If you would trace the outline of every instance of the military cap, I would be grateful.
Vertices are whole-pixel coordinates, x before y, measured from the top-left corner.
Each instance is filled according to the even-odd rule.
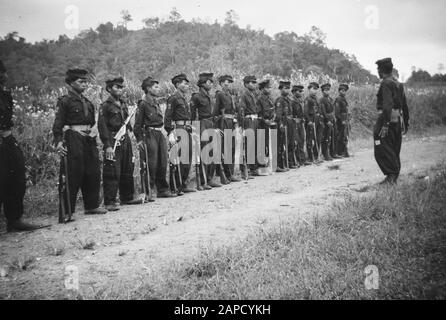
[[[147,77],[147,78],[142,81],[141,89],[142,87],[143,91],[146,87],[151,86],[156,83],[157,83],[158,85],[159,81],[150,76]]]
[[[109,79],[105,81],[106,85],[106,88],[110,88],[114,86],[114,85],[123,86],[124,80],[122,77],[116,77],[118,78]]]
[[[348,91],[349,89],[349,88],[348,84],[342,83],[344,84],[340,84],[338,89],[339,91],[343,89],[343,90]]]
[[[257,83],[257,80],[255,76],[248,76],[250,75],[246,76],[243,78],[243,82],[246,83],[252,82]]]
[[[304,86],[302,85],[293,85],[292,90],[292,92],[295,92],[299,90],[303,90],[304,88]]]
[[[6,72],[6,68],[5,65],[4,65],[2,60],[0,60],[0,72],[4,72],[2,73]]]
[[[291,84],[291,82],[287,81],[279,81],[279,89],[286,88],[290,88]]]
[[[223,75],[218,78],[219,82],[220,83],[221,83],[227,80],[232,83],[233,81],[234,83],[233,78],[233,77],[229,75]]]
[[[327,83],[326,83],[322,85],[321,86],[321,90],[323,91],[329,89],[327,90],[331,89],[331,84]]]
[[[87,77],[88,71],[87,71],[83,69],[68,69],[66,73],[65,82],[68,84],[70,84],[75,81],[79,79],[86,79]]]
[[[172,81],[173,85],[176,85],[178,83],[179,83],[184,80],[188,82],[190,81],[188,80],[186,75],[184,74],[179,74],[175,76],[171,79],[171,83]]]
[[[377,64],[378,68],[378,69],[382,70],[387,73],[391,73],[393,68],[393,64],[391,58],[386,58],[379,60],[375,62]]]
[[[265,87],[269,87],[271,84],[270,80],[268,79],[266,79],[262,81],[258,84],[260,90],[264,89]]]
[[[319,89],[319,84],[316,82],[310,82],[309,86],[308,84],[308,89],[312,88]]]
[[[197,84],[199,86],[207,82],[205,81],[211,80],[213,83],[213,78],[214,74],[212,73],[201,73],[200,75],[199,73],[199,78]]]

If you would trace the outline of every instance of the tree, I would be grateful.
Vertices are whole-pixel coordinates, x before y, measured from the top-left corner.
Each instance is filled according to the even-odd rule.
[[[142,20],[146,27],[150,29],[157,29],[159,27],[160,23],[160,19],[157,17],[149,17],[151,18],[146,18]]]
[[[169,21],[173,22],[177,22],[181,20],[182,18],[181,14],[179,12],[176,7],[173,7],[170,12],[169,19]]]
[[[315,26],[312,26],[310,31],[309,32],[305,34],[305,36],[312,44],[321,45],[325,45],[326,35],[321,29]]]
[[[239,21],[239,17],[238,15],[235,11],[231,9],[232,10],[227,11],[225,15],[225,17],[224,24],[230,26],[236,26],[237,24],[238,19]]]
[[[121,14],[122,21],[124,28],[127,28],[127,24],[132,21],[133,21],[133,20],[128,10],[123,10],[122,9]]]
[[[442,74],[444,69],[445,69],[445,67],[443,63],[439,63],[438,66],[438,70],[440,74]]]

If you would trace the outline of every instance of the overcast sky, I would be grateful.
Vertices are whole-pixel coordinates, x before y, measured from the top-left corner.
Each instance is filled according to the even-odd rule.
[[[376,67],[374,63],[379,58],[392,57],[396,67],[406,79],[410,74],[412,65],[427,70],[431,73],[437,73],[439,63],[446,64],[446,1],[442,0],[322,0],[312,1],[290,0],[274,1],[256,0],[190,0],[186,1],[172,0],[155,1],[151,0],[18,0],[0,0],[0,36],[5,36],[8,32],[16,31],[28,41],[33,42],[45,39],[56,39],[61,34],[74,35],[80,30],[68,30],[65,25],[68,15],[65,11],[68,5],[75,5],[79,10],[79,29],[96,28],[99,23],[110,21],[116,23],[120,21],[120,10],[127,9],[134,20],[127,26],[131,29],[138,29],[142,27],[142,19],[155,16],[167,19],[172,7],[176,7],[186,22],[196,17],[209,22],[217,20],[223,23],[227,11],[233,9],[239,16],[238,24],[242,27],[250,25],[252,29],[263,29],[269,36],[282,31],[293,31],[299,35],[307,33],[313,24],[319,27],[327,34],[326,44],[332,48],[338,48],[350,54],[354,54],[364,67],[376,74]]]

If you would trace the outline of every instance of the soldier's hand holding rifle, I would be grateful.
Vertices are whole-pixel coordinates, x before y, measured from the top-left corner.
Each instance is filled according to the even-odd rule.
[[[114,160],[115,156],[115,152],[114,152],[112,147],[107,147],[106,150],[106,159],[112,161],[116,161]]]
[[[56,152],[61,156],[64,157],[67,155],[67,150],[63,145],[63,141],[61,141],[57,144],[56,148]]]

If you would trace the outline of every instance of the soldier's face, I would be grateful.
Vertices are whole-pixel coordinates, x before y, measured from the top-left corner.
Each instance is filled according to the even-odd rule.
[[[183,93],[187,93],[187,92],[189,89],[189,84],[186,80],[182,80],[177,86],[178,90],[179,90]]]
[[[205,84],[203,86],[207,91],[211,90],[212,86],[212,84],[213,84],[211,80],[207,80]]]
[[[312,87],[309,89],[310,95],[316,95],[318,90],[319,89],[317,89],[313,87]]]
[[[339,92],[341,96],[345,96],[346,92],[345,89],[341,89]]]
[[[322,91],[323,95],[325,96],[329,96],[329,89],[326,89]]]
[[[124,89],[122,85],[118,85],[116,84],[109,89],[110,94],[115,97],[121,97],[123,94],[123,89]]]
[[[251,91],[256,89],[256,82],[248,82],[247,84],[246,82],[246,86],[250,91],[251,89]]]
[[[84,92],[87,88],[87,81],[84,79],[78,79],[76,80],[69,85],[77,92],[80,93]]]
[[[226,89],[230,89],[231,85],[231,82],[228,80],[226,80],[222,83],[221,84],[222,88]]]
[[[148,88],[148,92],[153,95],[156,96],[160,96],[161,94],[161,88],[159,84],[158,83],[154,83],[151,87]]]
[[[281,89],[281,94],[284,96],[288,96],[290,92],[290,88],[286,87]]]
[[[294,94],[297,98],[301,98],[303,95],[303,90],[298,90],[297,91],[296,90]]]

